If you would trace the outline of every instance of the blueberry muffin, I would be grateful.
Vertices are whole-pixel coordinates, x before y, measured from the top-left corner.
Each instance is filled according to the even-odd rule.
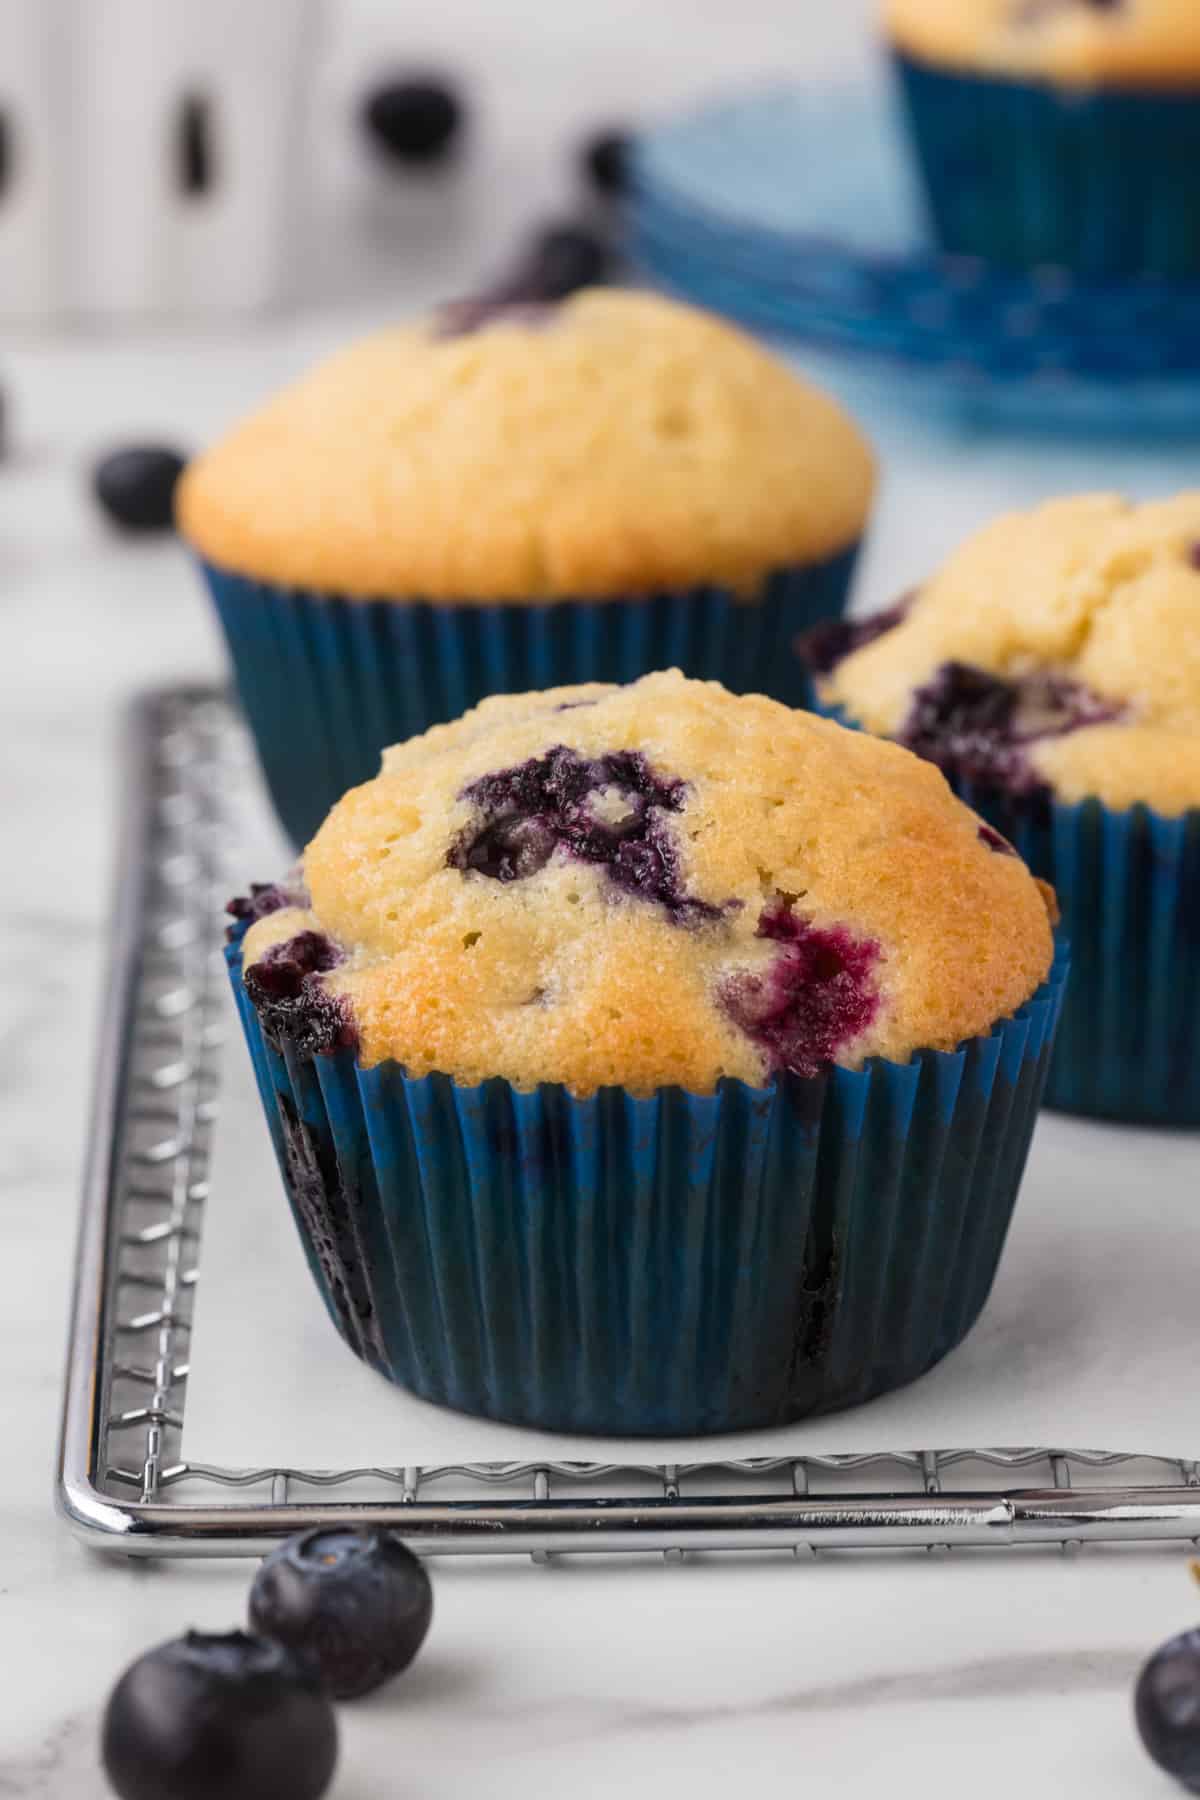
[[[349,347],[271,401],[189,468],[179,487],[179,527],[202,558],[226,634],[238,683],[279,812],[297,844],[305,842],[342,791],[372,775],[383,747],[455,716],[488,694],[590,679],[627,680],[671,662],[742,691],[762,689],[799,702],[804,676],[790,646],[798,628],[842,610],[874,488],[873,458],[864,437],[835,403],[738,330],[702,312],[645,294],[595,289],[553,305],[462,303]]]
[[[860,1400],[915,1377],[964,1336],[988,1293],[1022,1170],[1058,1007],[1051,895],[926,765],[894,745],[672,672],[618,688],[595,685],[490,699],[464,718],[387,752],[378,777],[342,798],[309,846],[289,887],[260,889],[238,905],[229,958],[292,1206],[334,1319],[352,1346],[383,1372],[434,1400],[527,1423],[600,1431],[691,1432],[769,1423]]]
[[[1200,165],[1200,9],[1190,0],[884,0],[884,26],[895,56],[937,232],[946,249],[1013,265],[1058,264],[1094,278],[1158,273],[1193,277],[1200,268],[1200,187],[1186,174]]]
[[[1166,1123],[1200,1123],[1200,951],[1195,930],[1200,896],[1200,492],[1138,507],[1106,494],[1067,499],[997,521],[970,539],[933,579],[893,609],[859,625],[817,630],[807,641],[822,706],[869,731],[885,734],[934,762],[1059,891],[1072,944],[1074,971],[1050,1087],[1051,1102],[1079,1110]]]

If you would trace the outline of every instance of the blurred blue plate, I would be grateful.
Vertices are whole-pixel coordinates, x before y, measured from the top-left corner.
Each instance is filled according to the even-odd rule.
[[[962,403],[1044,426],[1200,429],[1200,283],[1150,278],[1101,283],[1080,281],[1061,269],[1009,272],[972,259],[948,258],[932,248],[899,119],[884,89],[779,89],[726,99],[645,134],[635,154],[628,228],[633,265],[653,282],[780,338],[874,359],[919,375],[923,399]]]

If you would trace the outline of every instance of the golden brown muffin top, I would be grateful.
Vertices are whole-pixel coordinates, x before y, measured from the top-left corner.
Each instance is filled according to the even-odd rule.
[[[1030,766],[1068,802],[1095,796],[1117,809],[1140,801],[1169,816],[1200,805],[1200,491],[1137,507],[1113,494],[1073,497],[999,519],[971,537],[915,595],[901,621],[839,662],[822,684],[822,695],[867,729],[912,742],[915,697],[932,690],[948,668],[979,669],[1009,682],[1045,715],[1022,724]]]
[[[1053,960],[1049,899],[1021,862],[952,795],[939,772],[895,746],[772,702],[667,672],[622,688],[595,686],[489,699],[463,718],[385,753],[382,772],[336,805],[302,859],[310,905],[279,910],[252,927],[244,947],[249,982],[304,931],[333,941],[320,992],[345,1004],[366,1065],[393,1058],[415,1076],[438,1070],[470,1085],[496,1074],[524,1087],[560,1081],[581,1095],[613,1083],[642,1093],[669,1083],[708,1093],[723,1074],[758,1086],[783,1067],[801,1075],[879,1055],[904,1062],[919,1048],[950,1049],[1012,1013],[1038,989]]]
[[[874,488],[874,464],[866,439],[838,405],[743,333],[701,311],[642,293],[594,290],[547,308],[500,308],[461,331],[452,308],[414,325],[384,331],[333,356],[260,409],[190,467],[179,486],[178,517],[183,535],[213,563],[261,580],[367,597],[477,602],[615,596],[712,582],[752,596],[774,569],[824,559],[849,547],[862,531]]]
[[[975,73],[1046,79],[1067,85],[1148,88],[1194,87],[1200,80],[1200,9],[1193,0],[883,0],[885,30],[895,45],[921,61]]]

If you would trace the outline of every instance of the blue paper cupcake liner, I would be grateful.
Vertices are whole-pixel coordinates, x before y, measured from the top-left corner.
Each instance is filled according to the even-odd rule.
[[[990,786],[951,778],[952,789],[1015,847],[1034,873],[1055,885],[1070,946],[1072,969],[1046,1092],[1046,1104],[1056,1109],[1126,1122],[1172,1126],[1200,1126],[1200,808],[1170,819],[1142,805],[1115,812],[1093,799],[1070,805],[1042,795],[1021,798]],[[816,706],[820,712],[854,728],[854,723],[840,707]]]
[[[859,1403],[917,1378],[962,1341],[991,1290],[1018,1191],[1051,1052],[1067,964],[1061,953],[1047,983],[1014,1017],[957,1050],[756,1088],[725,1079],[710,1097],[668,1087],[645,1099],[611,1088],[583,1100],[552,1084],[524,1093],[498,1078],[467,1089],[438,1074],[411,1080],[395,1062],[363,1070],[351,1050],[310,1057],[268,1042],[242,983],[239,932],[228,949],[229,968],[280,1168],[312,1272],[337,1331],[368,1365],[424,1398],[465,1412],[543,1428],[610,1434],[696,1434],[765,1426]]]
[[[1200,273],[1200,193],[1182,173],[1200,168],[1200,86],[1195,92],[1077,89],[1041,82],[941,69],[896,52],[894,60],[937,237],[945,250],[1015,267],[1058,265],[1095,280],[1152,274],[1188,278]]]
[[[626,683],[661,668],[678,667],[692,677],[720,680],[735,693],[762,692],[791,705],[803,705],[807,678],[792,645],[797,633],[844,610],[859,549],[858,543],[830,559],[775,572],[756,601],[740,600],[726,588],[706,587],[599,601],[570,600],[533,604],[436,604],[407,600],[359,600],[257,583],[206,563],[202,565],[227,640],[236,681],[276,810],[294,843],[305,845],[343,792],[377,774],[381,749],[459,716],[486,696],[595,681]]]

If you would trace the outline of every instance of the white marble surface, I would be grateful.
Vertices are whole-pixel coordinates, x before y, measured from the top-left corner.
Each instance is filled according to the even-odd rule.
[[[831,66],[858,53],[866,1],[721,0],[528,0],[496,10],[468,0],[346,0],[334,13],[325,137],[362,69],[381,53],[427,52],[477,69],[483,106],[474,172],[455,195],[421,208],[361,196],[349,155],[331,160],[320,189],[355,254],[310,258],[304,307],[264,326],[194,335],[164,328],[144,337],[10,342],[0,349],[0,375],[13,405],[14,455],[0,470],[0,715],[4,853],[0,860],[0,1084],[5,1207],[0,1218],[0,1517],[0,1795],[82,1800],[100,1794],[95,1731],[104,1693],[128,1657],[189,1624],[216,1629],[238,1620],[249,1571],[238,1563],[142,1568],[103,1562],[70,1542],[50,1513],[50,1477],[114,808],[112,749],[118,705],[138,684],[217,671],[217,640],[188,570],[172,545],[129,546],[110,538],[85,500],[87,459],[108,441],[154,432],[197,443],[243,402],[350,327],[461,284],[493,259],[516,220],[561,190],[561,166],[550,153],[581,117],[643,111],[740,72]],[[1169,1791],[1139,1754],[1129,1723],[1129,1684],[1147,1648],[1200,1612],[1178,1551],[1088,1552],[1082,1555],[727,1560],[682,1566],[439,1566],[435,1628],[422,1663],[406,1683],[347,1714],[336,1800],[625,1794],[629,1800],[788,1788],[855,1799],[884,1792],[1127,1800]],[[1149,492],[1198,480],[1195,451],[1022,446],[966,434],[943,438],[883,415],[873,420],[889,473],[861,597],[871,603],[905,585],[969,525],[997,507],[1061,488],[1101,483]]]

